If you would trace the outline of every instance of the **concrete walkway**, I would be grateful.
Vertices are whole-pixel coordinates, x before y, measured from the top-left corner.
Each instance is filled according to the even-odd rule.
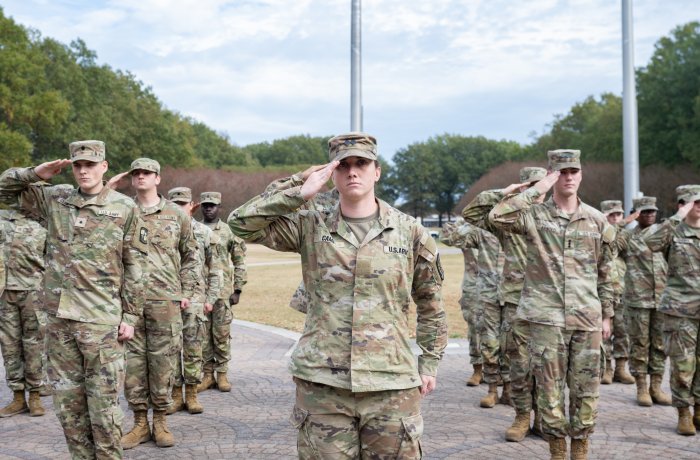
[[[176,414],[167,418],[179,444],[173,448],[159,449],[151,441],[125,453],[125,458],[136,459],[168,458],[173,459],[296,459],[296,435],[288,421],[294,399],[294,385],[287,371],[288,352],[294,343],[294,333],[237,321],[233,326],[233,360],[229,374],[233,387],[232,393],[208,391],[199,395],[206,411],[200,415]],[[437,391],[424,401],[425,433],[422,441],[426,459],[515,459],[548,458],[547,443],[533,436],[520,443],[506,443],[502,435],[512,421],[513,409],[501,404],[492,409],[479,409],[478,402],[487,387],[469,388],[463,384],[471,372],[466,341],[453,341],[440,368]],[[700,459],[700,436],[684,437],[675,434],[676,412],[672,407],[636,407],[634,385],[613,384],[602,387],[597,428],[592,440],[592,459]],[[68,457],[61,429],[51,407],[51,397],[42,398],[49,411],[45,417],[32,418],[24,414],[0,420],[0,459],[63,459]],[[133,416],[122,399],[122,406],[126,413],[124,429],[131,429]],[[1,383],[0,401],[3,405],[10,400],[10,390]],[[4,368],[0,375],[4,383]]]

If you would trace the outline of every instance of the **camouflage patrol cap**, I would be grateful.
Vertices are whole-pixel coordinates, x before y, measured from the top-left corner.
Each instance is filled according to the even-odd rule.
[[[677,187],[676,187],[675,191],[677,196],[677,201],[679,202],[684,201],[683,196],[687,194],[688,190],[693,185],[681,185]]]
[[[681,198],[685,203],[694,202],[700,199],[700,185],[688,185],[685,190],[685,194]]]
[[[87,140],[85,141],[78,141],[70,143],[69,147],[71,162],[82,160],[85,160],[93,162],[100,162],[105,160],[105,146],[104,142],[96,140]]]
[[[192,202],[192,192],[190,188],[186,187],[177,187],[168,191],[168,200],[175,202],[181,202],[188,203]]]
[[[366,158],[372,160],[377,160],[377,143],[375,138],[368,134],[361,132],[351,132],[333,137],[328,141],[329,151],[329,159],[332,161],[340,161],[348,157],[354,156]]]
[[[138,158],[132,162],[130,168],[129,173],[132,173],[137,170],[143,170],[153,172],[160,175],[160,164],[155,160],[148,158]]]
[[[638,198],[633,199],[633,206],[635,210],[640,212],[643,211],[658,211],[658,208],[656,206],[656,197],[643,196]]]
[[[221,193],[219,192],[204,192],[200,194],[200,203],[203,204],[208,203],[215,204],[217,205],[221,203]]]
[[[560,149],[556,150],[548,151],[549,166],[553,171],[558,171],[569,168],[581,169],[580,158],[580,150],[564,149]]]
[[[600,209],[602,213],[606,216],[610,214],[619,212],[620,213],[624,213],[623,206],[622,202],[618,200],[605,200],[600,203]]]
[[[524,167],[520,169],[519,175],[519,179],[521,183],[529,182],[528,183],[536,182],[544,178],[547,174],[547,170],[543,168],[539,167]]]

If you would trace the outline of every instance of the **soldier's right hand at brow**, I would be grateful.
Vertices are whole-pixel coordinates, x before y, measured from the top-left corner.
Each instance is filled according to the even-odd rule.
[[[47,180],[60,173],[63,169],[71,164],[71,161],[67,159],[61,159],[43,163],[39,165],[34,168],[34,173],[43,180]]]
[[[313,165],[308,168],[300,173],[300,178],[305,182],[309,177],[312,173],[324,168],[326,165],[324,164],[322,165]]]
[[[551,171],[542,179],[537,182],[533,187],[535,189],[541,194],[544,194],[548,192],[558,180],[560,175],[560,171]]]
[[[684,219],[693,207],[694,205],[694,201],[688,201],[690,202],[686,203],[678,209],[677,214],[681,219]]]
[[[125,178],[129,173],[130,172],[123,172],[116,175],[110,179],[107,183],[107,187],[111,188],[111,189],[115,190],[125,185],[123,182]]]
[[[304,200],[308,200],[312,198],[321,190],[331,177],[332,174],[339,164],[339,161],[332,161],[321,168],[311,173],[308,178],[301,187],[301,195]]]

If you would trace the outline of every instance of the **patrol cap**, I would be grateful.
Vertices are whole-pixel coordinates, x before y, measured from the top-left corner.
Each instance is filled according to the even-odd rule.
[[[687,195],[688,189],[693,186],[691,185],[681,185],[677,187],[676,187],[675,191],[677,195],[677,201],[679,202],[683,201],[683,197],[686,193]]]
[[[85,141],[78,141],[70,143],[69,147],[71,162],[82,160],[85,160],[93,162],[100,162],[105,160],[105,146],[104,142],[97,140],[87,140]]]
[[[600,203],[600,208],[602,213],[607,216],[613,213],[624,213],[623,205],[621,201],[617,200],[605,200]]]
[[[177,187],[168,191],[168,198],[170,201],[177,202],[188,203],[192,202],[192,192],[190,188],[186,187]]]
[[[580,150],[564,149],[560,149],[556,150],[548,151],[549,166],[553,171],[558,171],[569,168],[581,169],[580,156]]]
[[[160,175],[160,164],[155,160],[148,158],[138,158],[132,162],[130,168],[129,173],[132,173],[137,170],[143,170],[153,172]]]
[[[520,169],[519,175],[519,179],[521,183],[529,182],[528,183],[536,182],[544,178],[547,174],[547,170],[543,168],[539,167],[524,167]]]
[[[656,197],[643,196],[638,198],[633,199],[633,206],[635,210],[640,212],[643,211],[648,211],[652,210],[654,211],[658,211],[658,208],[656,206]]]
[[[219,192],[204,192],[200,194],[200,203],[203,204],[208,203],[215,204],[217,205],[221,203],[221,193]]]
[[[685,194],[680,198],[686,203],[692,202],[700,200],[700,185],[688,185],[685,191]]]
[[[377,160],[377,143],[375,138],[368,134],[361,132],[351,132],[333,137],[328,141],[329,153],[329,157],[330,161],[340,161],[348,157],[354,156],[366,158],[372,160]]]

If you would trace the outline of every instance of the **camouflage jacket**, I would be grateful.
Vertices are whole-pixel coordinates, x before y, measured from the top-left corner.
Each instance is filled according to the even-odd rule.
[[[232,230],[247,241],[260,243],[276,250],[301,253],[303,277],[309,298],[309,305],[304,331],[292,356],[291,373],[298,378],[358,392],[413,388],[421,385],[419,374],[435,376],[447,341],[447,324],[441,296],[442,274],[436,244],[425,229],[413,219],[379,200],[379,215],[363,244],[359,244],[336,205],[329,213],[312,210],[298,210],[305,204],[298,186],[272,193],[264,193],[232,212],[228,222]],[[422,352],[417,365],[410,346],[409,310],[412,297],[417,306],[417,343]]]
[[[0,226],[0,296],[4,292],[6,281],[5,258],[4,251],[5,253],[5,231],[4,226]]]
[[[478,257],[479,251],[476,249],[461,249],[464,261],[464,271],[462,280],[460,305],[470,305],[478,301],[478,288],[477,284],[478,276]],[[459,226],[452,224],[444,224],[441,234],[440,239],[444,244],[451,246],[452,238],[452,233],[456,231]]]
[[[462,217],[468,222],[489,232],[498,238],[504,253],[504,263],[501,277],[500,290],[503,302],[518,305],[524,283],[525,271],[527,263],[527,242],[524,235],[512,233],[492,224],[488,218],[489,213],[505,196],[501,190],[488,190],[481,193],[462,210]]]
[[[193,233],[191,218],[184,213],[179,206],[167,200],[161,196],[159,203],[154,206],[146,207],[139,206],[148,234],[147,238],[149,244],[147,265],[143,268],[147,279],[146,299],[151,300],[168,300],[179,301],[184,298],[191,300],[200,283],[202,270],[199,263],[198,248]]]
[[[465,222],[443,240],[445,244],[463,249],[474,249],[478,251],[477,262],[478,272],[476,285],[477,287],[476,294],[479,301],[497,305],[502,303],[499,287],[504,261],[503,253],[500,244],[494,235],[480,228]]]
[[[32,184],[40,180],[31,168],[13,168],[0,175],[0,202],[16,203],[19,195],[21,208],[33,219],[41,221],[47,227],[46,254],[46,269],[44,281],[44,305],[47,312],[62,318],[83,322],[107,325],[117,325],[122,321],[133,326],[141,315],[144,301],[145,277],[141,274],[147,248],[144,238],[146,231],[133,200],[107,187],[94,197],[84,198],[76,188],[62,186],[41,186]]]
[[[659,306],[659,311],[673,316],[677,316],[700,319],[700,229],[694,228],[684,222],[675,214],[667,221],[657,226],[653,232],[649,232],[643,235],[643,239],[652,251],[664,253],[668,264],[668,274],[666,287],[661,296]]]
[[[244,241],[232,233],[230,228],[224,222],[219,219],[214,223],[205,223],[219,238],[222,245],[227,251],[227,258],[230,258],[225,265],[224,272],[224,280],[220,295],[220,298],[227,299],[236,291],[241,291],[243,286],[247,283],[247,271],[245,262],[246,252],[246,246]]]
[[[42,288],[45,266],[44,257],[46,246],[46,229],[34,220],[29,219],[16,211],[3,209],[0,213],[0,224],[4,230],[4,253],[6,276],[6,290],[37,290]]]
[[[524,235],[527,241],[527,268],[517,314],[519,318],[535,323],[548,324],[571,330],[595,331],[602,329],[602,317],[613,317],[614,295],[611,276],[613,265],[614,251],[611,245],[615,237],[615,229],[609,224],[602,213],[580,201],[577,211],[570,217],[556,206],[552,197],[540,205],[533,201],[541,195],[533,187],[524,192],[506,198],[493,208],[489,216],[492,224],[506,231]]]
[[[627,306],[638,308],[654,309],[658,307],[658,302],[665,287],[668,268],[667,263],[662,254],[658,252],[653,253],[644,241],[643,236],[648,233],[653,233],[658,224],[656,224],[644,229],[639,228],[619,230],[615,241],[615,245],[620,257],[624,259],[626,265],[624,301]]]
[[[198,303],[205,303],[213,305],[220,296],[221,288],[223,284],[223,274],[224,268],[228,262],[227,254],[218,237],[214,232],[205,225],[193,219],[192,218],[193,232],[198,248],[199,265],[202,267],[201,278],[205,282],[200,282],[194,295],[192,301]]]

